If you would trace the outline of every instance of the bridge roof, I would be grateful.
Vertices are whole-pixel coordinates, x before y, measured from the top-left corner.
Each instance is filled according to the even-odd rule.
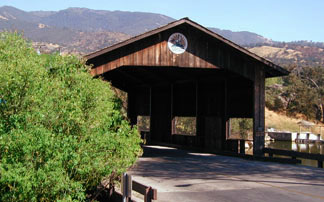
[[[202,37],[194,39],[196,41],[202,40],[213,41],[218,41],[208,44],[207,50],[215,52],[217,48],[215,44],[222,43],[222,45],[226,50],[224,51],[234,52],[238,55],[245,60],[253,61],[255,63],[261,64],[262,68],[264,68],[266,77],[272,77],[288,75],[289,71],[286,70],[280,66],[251,52],[246,49],[223,37],[206,28],[187,18],[185,18],[172,22],[166,25],[142,34],[106,48],[97,51],[84,56],[88,64],[94,64],[95,68],[100,66],[111,61],[102,58],[109,58],[109,55],[113,54],[113,52],[119,51],[126,48],[127,49],[133,44],[146,43],[150,43],[146,40],[156,40],[152,37],[168,31],[174,29],[178,28],[184,32],[190,29],[190,31],[187,31],[187,35],[197,35],[197,32],[202,32],[199,34],[203,34],[203,40]],[[145,60],[143,64],[139,63],[137,64],[132,62],[123,64],[121,61],[119,65],[117,63],[115,66],[116,69],[120,66],[162,66],[183,66],[196,67],[195,65],[191,66],[187,64],[182,64],[178,62],[174,64],[167,63],[167,65],[162,63],[154,64],[149,62],[145,65]],[[204,65],[207,67],[220,67],[222,68],[220,64],[216,64],[212,61],[210,61],[211,53],[207,54],[209,58],[204,58],[196,52],[193,54],[204,59],[208,63],[197,65],[198,68],[203,67],[200,65]],[[103,71],[91,72],[95,75],[102,73],[105,73],[106,68],[106,72],[115,68],[111,68],[112,69],[102,67]],[[133,47],[135,53],[141,50],[141,48],[137,48],[136,51]],[[118,55],[122,57],[126,55],[124,54],[118,53]],[[195,46],[201,49],[207,47],[201,47]],[[183,57],[184,61],[189,58]],[[164,54],[161,50],[160,54]],[[147,47],[142,47],[143,50]],[[130,54],[129,49],[127,53]],[[206,54],[203,56],[206,57]],[[115,57],[112,58],[116,59]]]

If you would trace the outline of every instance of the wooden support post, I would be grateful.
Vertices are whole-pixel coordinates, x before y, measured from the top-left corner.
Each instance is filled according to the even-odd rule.
[[[226,150],[226,141],[229,135],[229,124],[228,111],[227,107],[228,101],[228,89],[227,91],[228,86],[227,77],[224,82],[223,100],[223,110],[222,131],[222,135],[221,139],[222,143],[222,150]],[[243,153],[245,154],[245,145],[243,145],[244,151]],[[241,147],[240,149],[240,153],[242,153]]]
[[[196,110],[196,143],[197,145],[195,146],[204,147],[205,143],[204,126],[204,119],[201,115],[200,102],[199,95],[200,97],[200,85],[197,81],[195,84],[195,98],[196,106],[195,104]]]
[[[137,119],[136,108],[135,104],[136,106],[136,93],[135,95],[134,91],[129,91],[127,95],[127,115],[131,125],[136,125],[137,123]]]
[[[174,114],[174,84],[171,84],[170,91],[170,95],[171,101],[170,99],[171,105],[171,114],[170,112],[171,116],[171,144],[173,141],[172,135],[176,133],[175,117]]]
[[[150,110],[149,108],[150,118],[150,140],[152,140],[155,138],[153,137],[154,131],[154,123],[153,125],[154,121],[155,117],[154,117],[152,112],[153,110],[152,104],[153,90],[151,86],[149,92],[150,93],[149,98],[150,99],[149,102],[149,106]]]
[[[323,168],[323,161],[318,160],[318,168]]]
[[[240,148],[240,154],[245,154],[245,140],[241,140],[243,139],[239,140]]]
[[[253,154],[257,156],[263,156],[264,140],[265,117],[265,73],[263,69],[261,67],[257,66],[254,70],[255,71],[254,84],[254,107],[253,128]]]
[[[170,143],[171,141],[171,105],[170,90],[170,86],[163,86],[159,87],[156,87],[151,89],[150,98],[150,102],[151,128],[150,130],[151,134],[151,139],[159,142],[163,142]]]
[[[132,189],[132,176],[126,173],[123,173],[121,179],[121,185],[123,197],[123,202],[128,202],[131,197]]]

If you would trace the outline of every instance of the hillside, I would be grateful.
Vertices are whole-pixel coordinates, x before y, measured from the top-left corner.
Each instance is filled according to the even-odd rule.
[[[246,31],[235,32],[228,30],[224,30],[216,28],[210,28],[210,30],[238,44],[243,46],[248,45],[261,44],[259,43],[267,44],[271,44],[273,43],[271,39],[268,39],[262,36],[255,33],[250,32]]]
[[[284,66],[293,64],[301,66],[324,66],[324,47],[321,45],[306,46],[301,43],[299,44],[293,43],[286,43],[282,46],[274,44],[270,46],[271,45],[265,45],[252,47],[248,47],[248,50],[260,56],[268,59],[272,61],[277,64],[279,64]]]
[[[120,32],[131,35],[137,35],[144,32],[166,24],[170,22],[174,21],[174,19],[164,15],[158,14],[139,12],[110,11],[98,10],[93,10],[85,8],[69,8],[56,12],[41,12],[41,14],[38,12],[31,12],[30,14],[40,17],[40,22],[46,24],[50,26],[61,28],[67,27],[71,29],[77,30],[88,31],[105,31]]]
[[[18,31],[24,33],[25,37],[35,42],[43,44],[43,48],[45,52],[49,52],[53,43],[59,46],[58,50],[63,50],[68,53],[76,53],[83,54],[88,53],[124,40],[132,36],[137,35],[169,23],[176,19],[163,15],[154,13],[115,11],[94,10],[83,8],[70,8],[59,11],[37,11],[27,12],[8,6],[0,7],[0,30]],[[213,31],[241,45],[248,45],[260,43],[270,43],[270,40],[251,32],[233,32],[229,30],[223,30],[216,28],[209,28]]]

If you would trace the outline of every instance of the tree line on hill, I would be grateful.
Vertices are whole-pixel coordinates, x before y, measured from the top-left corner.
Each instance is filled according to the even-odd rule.
[[[285,111],[289,115],[294,116],[298,114],[304,115],[306,119],[320,121],[324,123],[324,67],[319,66],[313,67],[305,67],[294,65],[290,65],[286,68],[291,71],[290,75],[282,78],[278,78],[268,79],[266,83],[266,106],[270,109],[276,111]]]

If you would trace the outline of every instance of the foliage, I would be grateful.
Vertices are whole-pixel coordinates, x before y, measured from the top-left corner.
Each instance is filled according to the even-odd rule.
[[[175,130],[175,134],[188,135],[196,135],[196,117],[174,117]]]
[[[233,139],[235,135],[236,137],[234,138],[247,139],[248,139],[249,135],[253,133],[253,119],[247,118],[231,118],[230,121],[230,134]]]
[[[277,111],[286,111],[290,115],[302,114],[308,119],[315,119],[324,121],[324,68],[319,66],[320,67],[304,67],[292,65],[287,68],[291,71],[290,75],[283,78],[281,83],[276,83],[276,82],[266,85],[266,105],[269,109]]]
[[[140,131],[150,131],[150,116],[138,116],[137,126]]]
[[[315,100],[316,102],[316,93],[310,88],[299,78],[295,75],[293,74],[291,75],[285,79],[286,84],[286,92],[283,94],[288,102],[287,106],[287,110],[288,114],[293,115],[299,113],[303,114],[310,119],[314,119],[315,117],[316,112],[316,108],[312,107],[316,105]]]
[[[136,128],[131,128],[120,112],[121,105],[116,99],[108,83],[92,78],[86,66],[75,57],[62,57],[58,55],[45,56],[36,54],[29,44],[16,34],[0,33],[0,153],[0,201],[82,201],[86,199],[86,194],[94,190],[103,179],[113,180],[135,162],[136,158],[141,154],[139,135]]]
[[[265,104],[269,109],[277,111],[281,111],[285,108],[284,104],[280,98],[280,96],[282,92],[282,84],[278,81],[280,80],[273,80],[272,78],[266,80],[266,90],[265,95],[266,97]]]

